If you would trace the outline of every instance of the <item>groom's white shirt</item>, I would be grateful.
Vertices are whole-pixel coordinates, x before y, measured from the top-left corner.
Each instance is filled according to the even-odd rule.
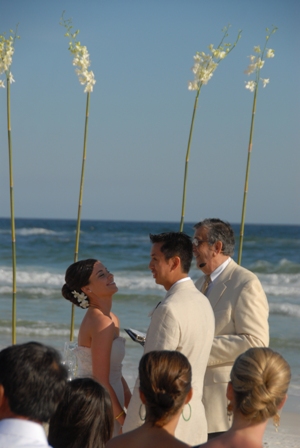
[[[186,278],[177,282],[168,290],[164,299],[152,312],[151,321],[147,334],[144,349],[144,353],[155,350],[178,350],[187,357],[192,367],[192,378],[193,396],[190,402],[191,408],[191,419],[185,422],[181,416],[174,436],[192,446],[207,441],[207,427],[204,408],[202,402],[203,384],[204,376],[214,336],[214,315],[209,301],[195,286],[191,278]],[[139,396],[139,380],[137,379],[128,409],[126,418],[123,428],[123,432],[127,432],[143,424],[139,416],[139,410],[141,403]],[[184,415],[188,418],[189,412],[187,408]]]

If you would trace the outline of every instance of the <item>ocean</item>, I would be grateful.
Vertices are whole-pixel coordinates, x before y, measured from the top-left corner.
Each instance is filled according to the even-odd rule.
[[[61,296],[60,289],[64,282],[64,274],[67,267],[73,262],[75,241],[76,224],[74,220],[38,219],[16,219],[17,283],[17,343],[34,340],[51,345],[62,351],[65,343],[69,338],[71,304]],[[124,362],[124,375],[132,388],[137,374],[137,366],[142,353],[142,347],[131,340],[123,329],[129,327],[145,332],[149,324],[148,314],[164,295],[164,289],[160,286],[156,285],[148,268],[150,247],[149,233],[158,233],[168,231],[178,231],[179,223],[156,222],[103,221],[82,220],[79,253],[79,259],[92,258],[100,259],[113,274],[119,290],[113,300],[113,310],[121,320],[121,336],[126,337],[126,354]],[[300,395],[300,226],[292,225],[245,225],[242,265],[255,273],[260,279],[268,298],[270,309],[270,347],[282,354],[290,364],[292,369],[292,382],[288,393],[296,398]],[[12,300],[11,245],[10,220],[4,217],[0,222],[0,349],[11,344],[11,304]],[[76,308],[75,317],[75,337],[84,314],[84,310]],[[202,274],[193,263],[190,275],[195,280]],[[193,223],[185,223],[184,231],[189,235],[193,235]],[[233,225],[236,236],[236,256],[238,247],[239,225]]]

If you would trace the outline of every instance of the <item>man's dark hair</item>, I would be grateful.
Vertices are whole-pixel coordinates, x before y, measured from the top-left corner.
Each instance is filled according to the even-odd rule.
[[[31,420],[35,420],[41,422],[47,422],[55,411],[58,404],[64,392],[67,381],[67,371],[61,363],[60,355],[55,349],[36,342],[28,342],[28,343],[10,346],[4,349],[0,353],[0,383],[4,389],[4,394],[7,399],[11,411],[18,416],[26,417]]]
[[[163,243],[160,249],[164,255],[166,260],[168,260],[174,256],[178,256],[181,260],[182,272],[187,273],[189,272],[193,256],[192,245],[191,238],[187,235],[181,232],[167,232],[169,233],[153,234],[149,234],[152,244],[157,243]]]
[[[229,223],[216,218],[212,218],[210,219],[206,219],[194,225],[194,229],[197,229],[201,227],[207,229],[207,235],[208,243],[211,245],[218,241],[222,241],[222,253],[225,255],[232,256],[234,252],[235,240],[233,229]]]

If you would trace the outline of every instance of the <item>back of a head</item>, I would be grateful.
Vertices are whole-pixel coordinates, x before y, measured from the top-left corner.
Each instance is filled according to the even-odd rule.
[[[183,274],[189,272],[193,256],[193,248],[191,240],[189,236],[184,233],[180,232],[167,232],[169,233],[153,234],[149,234],[152,244],[157,243],[162,243],[160,250],[164,255],[167,260],[175,256],[179,257],[181,261],[181,266]]]
[[[260,423],[276,415],[279,406],[283,401],[286,395],[291,377],[290,366],[280,354],[266,347],[257,347],[248,350],[237,358],[233,366],[231,373],[231,380],[234,392],[237,410],[247,419],[254,423]]]
[[[28,419],[43,422],[47,422],[55,411],[63,393],[67,382],[67,372],[64,366],[60,362],[60,355],[54,348],[46,346],[36,342],[28,342],[28,343],[7,347],[0,352],[0,383],[4,388],[4,393],[8,400],[10,410],[17,416],[27,417]]]
[[[90,378],[78,378],[69,382],[64,395],[55,413],[50,420],[48,441],[53,448],[103,448],[107,442],[111,437],[113,429],[113,415],[110,397],[105,388],[96,381]]]
[[[164,350],[162,351],[154,351],[146,353],[140,360],[139,368],[140,390],[144,395],[146,400],[145,407],[146,405],[147,420],[158,426],[164,426],[179,410],[182,406],[188,393],[191,389],[191,383],[192,377],[191,366],[187,358],[181,352]]]

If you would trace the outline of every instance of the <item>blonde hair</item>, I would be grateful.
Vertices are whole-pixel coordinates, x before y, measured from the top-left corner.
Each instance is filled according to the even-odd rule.
[[[235,397],[236,407],[246,418],[254,423],[260,423],[276,415],[279,406],[285,397],[287,392],[291,377],[291,373],[290,366],[280,354],[268,348],[262,347],[251,348],[237,358],[234,364],[230,375]]]

